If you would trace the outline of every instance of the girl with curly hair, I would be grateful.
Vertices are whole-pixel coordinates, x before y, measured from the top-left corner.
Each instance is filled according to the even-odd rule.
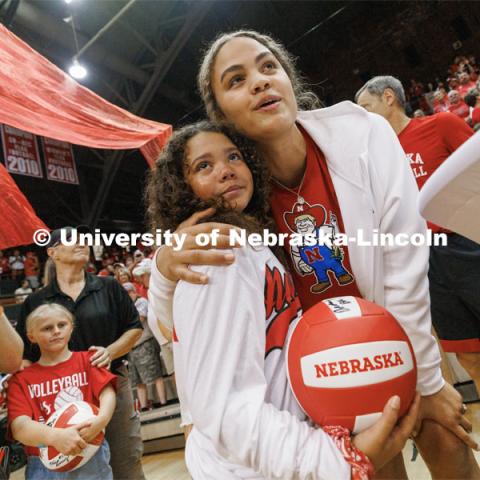
[[[292,328],[301,314],[301,306],[289,273],[269,248],[244,246],[236,250],[235,263],[229,266],[198,266],[191,269],[212,279],[206,285],[198,285],[182,281],[176,285],[173,300],[174,352],[177,387],[181,405],[183,426],[194,424],[186,445],[186,464],[193,478],[214,480],[255,479],[328,479],[349,476],[366,479],[374,470],[367,455],[376,460],[379,445],[394,453],[401,449],[413,426],[416,415],[416,405],[395,430],[398,408],[398,396],[390,400],[380,421],[351,441],[349,434],[341,437],[309,425],[289,386],[285,366],[285,346]],[[209,207],[209,220],[223,222],[258,233],[264,228],[273,228],[269,205],[269,172],[250,142],[231,132],[227,127],[202,122],[183,128],[174,134],[150,175],[147,190],[148,212],[152,228],[178,230],[179,225],[197,212]],[[158,271],[152,275],[151,284],[157,282]]]

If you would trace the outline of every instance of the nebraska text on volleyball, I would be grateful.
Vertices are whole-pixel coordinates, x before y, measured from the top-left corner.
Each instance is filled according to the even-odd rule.
[[[380,354],[369,357],[365,357],[358,359],[343,360],[318,364],[314,365],[317,378],[351,374],[360,372],[364,372],[385,369],[405,364],[401,356],[401,352],[390,352],[392,353]]]

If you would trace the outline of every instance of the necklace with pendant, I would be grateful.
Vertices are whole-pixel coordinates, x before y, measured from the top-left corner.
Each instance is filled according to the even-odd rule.
[[[304,198],[300,195],[306,175],[306,167],[299,186],[296,190],[292,189],[293,188],[288,187],[273,177],[272,176],[273,181],[279,185],[282,188],[297,196],[297,203],[301,205],[305,204],[306,203]]]

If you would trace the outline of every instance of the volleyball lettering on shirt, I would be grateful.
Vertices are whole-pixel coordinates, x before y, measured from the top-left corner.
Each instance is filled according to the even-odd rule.
[[[407,158],[410,164],[412,170],[414,174],[415,178],[423,177],[424,176],[428,176],[429,172],[425,170],[426,166],[419,152],[414,153],[406,153]]]
[[[431,116],[411,119],[407,126],[399,133],[398,138],[405,153],[415,176],[419,189],[423,187],[424,183],[451,154],[465,141],[473,134],[473,130],[463,121],[448,113],[440,113]]]
[[[462,120],[449,113],[440,113],[425,117],[411,119],[407,126],[397,135],[402,147],[405,152],[419,189],[421,189],[427,180],[454,151],[473,134],[473,130]],[[428,226],[435,232],[447,232],[449,231],[429,222]]]
[[[87,372],[84,371],[60,378],[45,381],[40,383],[28,385],[29,394],[32,399],[55,395],[69,387],[75,387],[79,388],[88,385]]]

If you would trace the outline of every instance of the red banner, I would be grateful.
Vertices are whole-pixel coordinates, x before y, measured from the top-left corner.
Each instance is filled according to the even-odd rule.
[[[138,117],[110,103],[76,82],[67,74],[54,65],[7,29],[0,22],[0,122],[26,130],[37,135],[95,148],[126,150],[139,147],[151,168],[172,132],[172,126]]]
[[[32,134],[7,125],[2,125],[1,129],[4,155],[6,168],[9,173],[42,178],[43,176],[38,148],[35,136]]]
[[[0,223],[0,250],[21,245],[30,245],[33,241],[33,234],[38,229],[49,229],[37,216],[26,198],[17,186],[2,164],[0,164],[0,209],[2,221]]]
[[[48,179],[59,182],[73,184],[79,184],[77,172],[71,144],[66,142],[55,140],[46,137],[42,139],[46,170]]]

